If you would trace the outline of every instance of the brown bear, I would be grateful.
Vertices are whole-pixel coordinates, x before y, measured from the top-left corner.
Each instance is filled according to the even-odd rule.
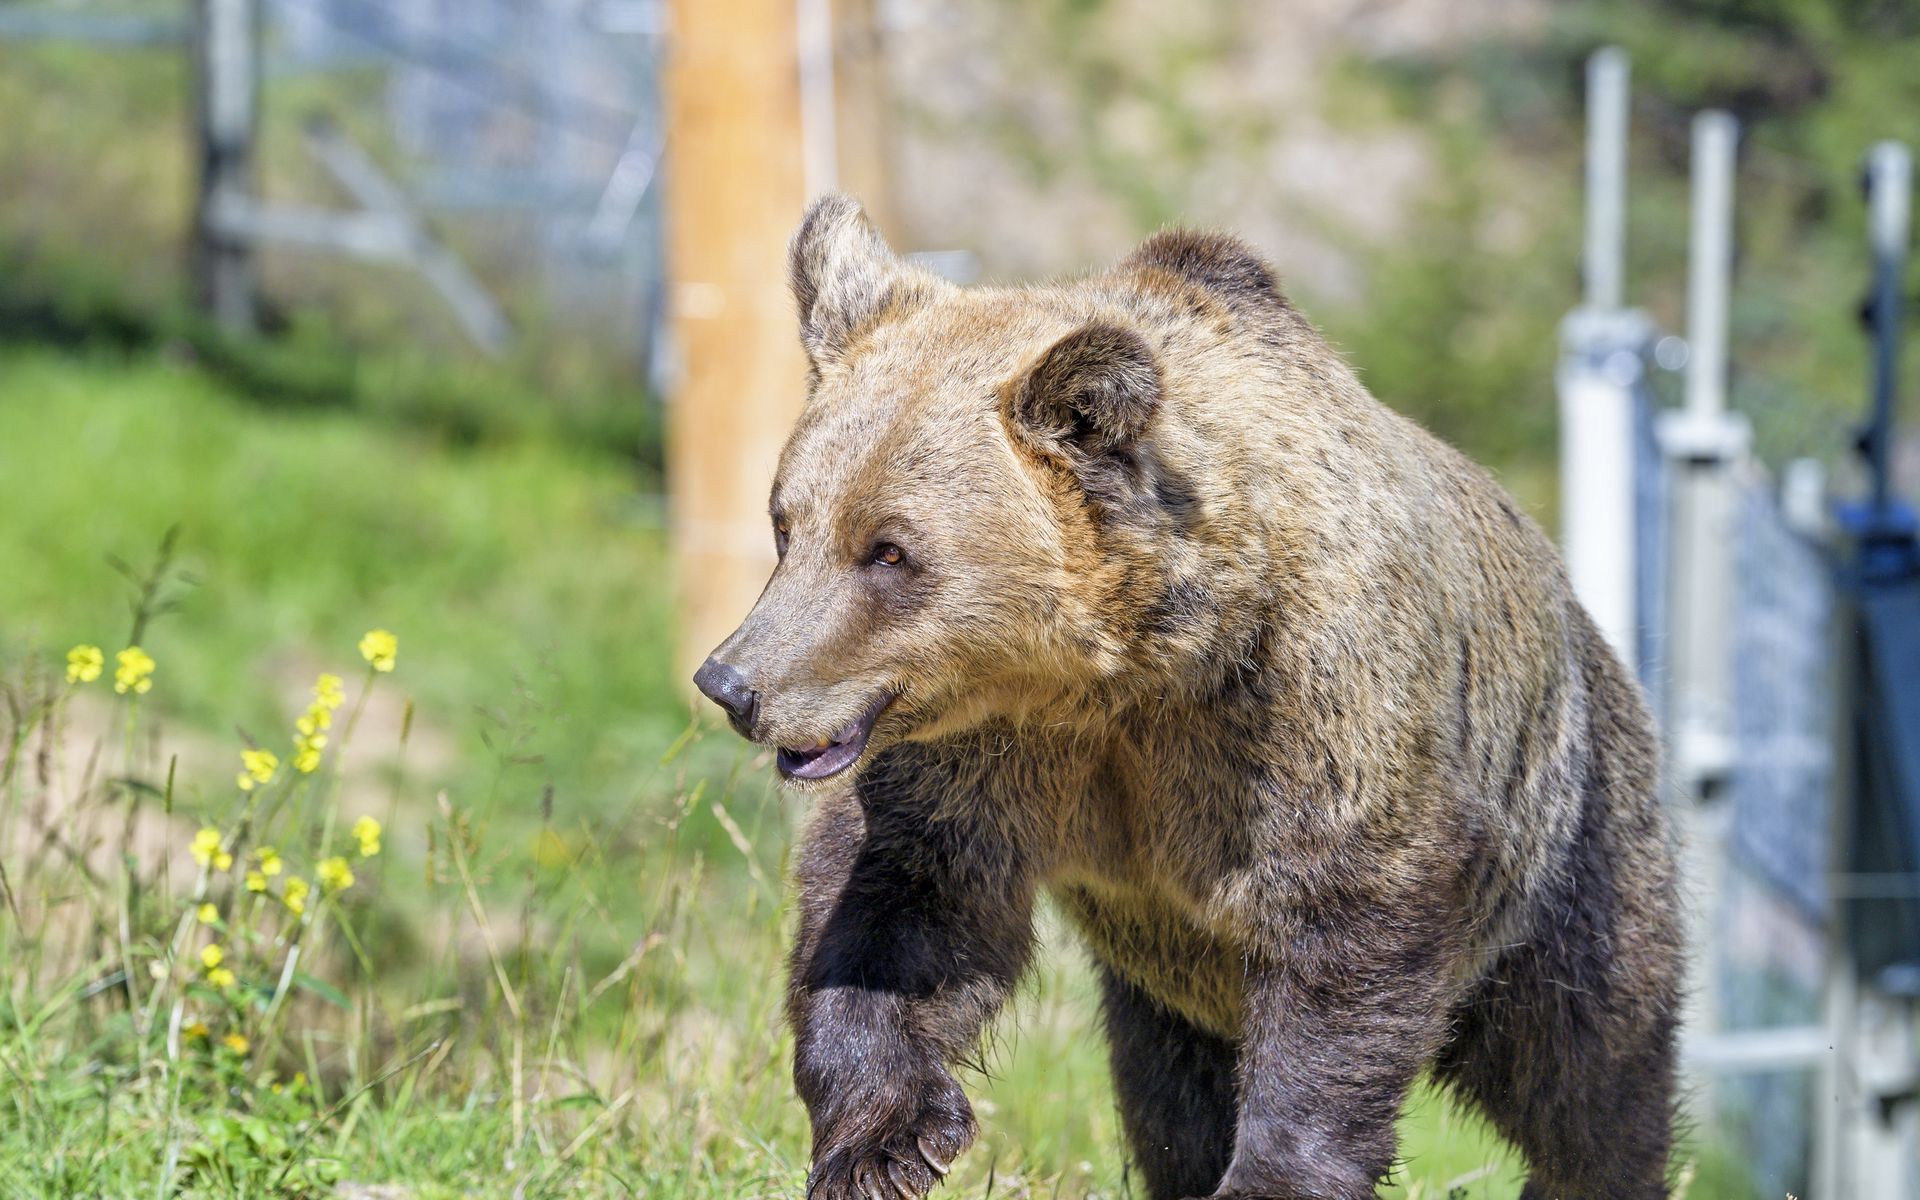
[[[789,990],[797,1088],[812,1116],[811,1198],[923,1197],[975,1135],[975,1118],[949,1067],[967,1058],[1029,963],[1036,899],[1044,889],[1083,935],[1101,976],[1114,1086],[1137,1169],[1154,1197],[1370,1197],[1396,1164],[1396,1115],[1423,1068],[1482,1111],[1525,1155],[1528,1197],[1656,1197],[1666,1192],[1682,950],[1670,846],[1656,790],[1656,739],[1638,689],[1573,596],[1553,546],[1484,470],[1376,401],[1285,297],[1256,253],[1224,235],[1158,234],[1109,271],[1052,287],[960,289],[894,256],[851,200],[831,196],[812,206],[792,243],[790,267],[810,369],[809,399],[782,455],[769,506],[779,562],[754,609],[695,676],[743,735],[775,749],[779,773],[818,797],[797,856],[798,926]]]

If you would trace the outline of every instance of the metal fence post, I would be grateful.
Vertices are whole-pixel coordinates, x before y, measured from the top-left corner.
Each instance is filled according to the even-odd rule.
[[[1582,264],[1586,306],[1603,310],[1619,309],[1624,303],[1624,261],[1626,157],[1629,104],[1630,60],[1620,47],[1605,47],[1595,52],[1587,62],[1587,112],[1585,241]]]
[[[1590,58],[1588,70],[1588,148],[1586,168],[1585,302],[1561,324],[1561,358],[1556,372],[1560,433],[1562,545],[1574,591],[1621,658],[1636,669],[1643,665],[1638,650],[1636,441],[1651,323],[1642,313],[1622,308],[1628,73],[1627,57],[1618,48],[1605,48]]]
[[[1733,182],[1738,126],[1731,114],[1709,110],[1693,119],[1687,311],[1687,366],[1684,407],[1660,414],[1659,442],[1666,466],[1669,521],[1666,679],[1662,707],[1668,751],[1667,776],[1689,910],[1689,942],[1693,949],[1685,1020],[1691,1070],[1708,1071],[1724,1049],[1719,957],[1714,952],[1727,883],[1732,812],[1724,797],[1736,738],[1732,707],[1734,582],[1740,494],[1750,435],[1746,421],[1726,409],[1728,313],[1733,257]],[[1700,1090],[1707,1109],[1714,1107],[1710,1089]]]
[[[191,275],[201,304],[222,329],[235,333],[251,333],[255,325],[257,293],[251,240],[224,226],[223,216],[250,207],[253,197],[254,154],[260,95],[259,47],[260,17],[256,0],[196,0],[194,34],[195,140],[198,156],[198,185],[190,250]]]
[[[1673,517],[1670,558],[1672,590],[1667,712],[1671,734],[1671,774],[1682,795],[1693,803],[1709,799],[1730,765],[1733,746],[1729,610],[1737,473],[1752,440],[1747,420],[1726,410],[1728,314],[1733,255],[1733,178],[1738,128],[1731,114],[1713,111],[1699,113],[1693,124],[1692,208],[1689,255],[1686,397],[1683,409],[1662,415],[1659,439],[1668,461]]]

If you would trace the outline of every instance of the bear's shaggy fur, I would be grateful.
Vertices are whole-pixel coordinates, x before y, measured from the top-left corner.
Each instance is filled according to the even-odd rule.
[[[1047,890],[1083,935],[1101,974],[1114,1080],[1135,1163],[1151,1197],[1365,1198],[1395,1167],[1395,1116],[1423,1067],[1484,1113],[1526,1156],[1529,1197],[1653,1197],[1665,1194],[1682,949],[1668,836],[1656,794],[1656,740],[1638,690],[1572,595],[1552,545],[1483,470],[1373,399],[1237,240],[1165,232],[1105,273],[1059,286],[958,289],[894,257],[850,199],[829,196],[812,207],[793,242],[790,270],[811,370],[810,398],[781,459],[771,510],[782,558],[755,609],[702,670],[700,684],[818,800],[797,859],[799,923],[789,994],[797,1086],[813,1117],[812,1198],[923,1196],[975,1135],[975,1120],[949,1066],[967,1057],[1029,962],[1035,897]]]

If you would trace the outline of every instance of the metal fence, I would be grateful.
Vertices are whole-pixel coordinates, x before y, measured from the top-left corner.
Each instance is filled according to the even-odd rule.
[[[666,7],[663,0],[185,0],[132,13],[88,5],[27,2],[0,4],[0,40],[75,42],[183,54],[193,63],[202,172],[196,244],[240,264],[236,303],[209,305],[224,320],[243,323],[253,303],[246,262],[254,244],[281,244],[301,253],[335,253],[414,266],[441,293],[468,335],[486,350],[501,350],[511,334],[491,292],[511,286],[521,309],[610,333],[644,366],[653,359],[664,293],[663,240],[657,185],[666,133],[659,95]],[[328,123],[322,162],[357,207],[328,206],[324,197],[262,198],[251,181],[262,98],[297,83],[319,110],[304,115],[325,121],[327,102],[352,106],[365,129],[369,79],[380,124],[376,146],[347,146],[339,122]],[[338,76],[338,86],[311,86],[316,77]],[[337,168],[342,157],[355,163],[345,179]]]
[[[547,302],[567,318],[592,318],[629,333],[638,358],[649,361],[660,321],[664,282],[662,225],[657,185],[665,133],[660,101],[664,3],[647,0],[268,0],[265,44],[271,48],[268,74],[345,70],[378,71],[393,143],[406,157],[405,185],[414,204],[444,220],[463,223],[463,243],[533,271]]]
[[[1628,65],[1619,51],[1601,51],[1589,64],[1587,302],[1563,324],[1560,369],[1563,540],[1574,587],[1623,657],[1636,665],[1658,715],[1666,748],[1665,785],[1679,842],[1694,959],[1684,1026],[1690,1109],[1706,1141],[1730,1152],[1758,1196],[1910,1196],[1917,1184],[1912,1116],[1889,1117],[1914,1075],[1913,1011],[1906,1000],[1857,978],[1844,940],[1836,937],[1834,808],[1849,801],[1836,748],[1842,710],[1835,631],[1839,595],[1822,525],[1823,489],[1811,464],[1789,464],[1793,503],[1786,506],[1753,451],[1749,424],[1728,402],[1728,329],[1738,126],[1728,114],[1707,112],[1694,118],[1686,341],[1663,336],[1647,315],[1627,307],[1622,278]],[[1685,372],[1684,403],[1663,405],[1653,388],[1657,364]]]
[[[1749,481],[1742,489],[1736,522],[1732,603],[1735,758],[1726,782],[1731,816],[1724,883],[1713,920],[1719,1028],[1734,1033],[1814,1026],[1822,1021],[1827,966],[1827,878],[1833,755],[1832,572],[1823,552],[1784,520],[1774,490],[1763,481]],[[1720,1127],[1743,1152],[1757,1192],[1768,1197],[1803,1193],[1811,1173],[1817,1074],[1812,1067],[1739,1073],[1721,1081],[1716,1105]]]

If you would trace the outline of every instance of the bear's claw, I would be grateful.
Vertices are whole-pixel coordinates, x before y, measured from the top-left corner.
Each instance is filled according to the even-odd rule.
[[[917,1146],[926,1162],[937,1175],[944,1177],[949,1174],[951,1167],[951,1160],[943,1160],[930,1143],[929,1139],[922,1135],[917,1138]]]
[[[952,1163],[974,1138],[974,1125],[969,1111],[949,1111],[937,1102],[922,1109],[904,1128],[850,1145],[837,1146],[816,1157],[806,1191],[807,1200],[922,1200],[951,1171]]]

